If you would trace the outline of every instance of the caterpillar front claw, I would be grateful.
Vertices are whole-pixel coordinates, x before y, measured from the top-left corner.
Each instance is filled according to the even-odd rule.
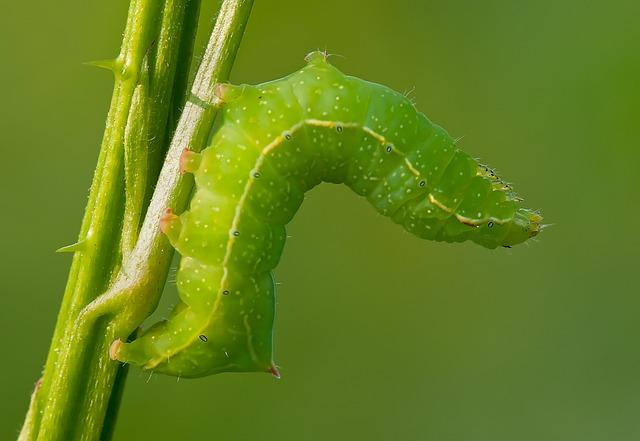
[[[165,212],[160,219],[160,227],[161,231],[165,234],[173,247],[175,248],[181,231],[182,225],[180,218],[169,208]]]

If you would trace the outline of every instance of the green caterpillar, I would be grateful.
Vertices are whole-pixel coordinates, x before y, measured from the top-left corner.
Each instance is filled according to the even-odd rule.
[[[450,242],[472,241],[488,248],[518,244],[539,233],[541,215],[521,207],[510,186],[458,148],[447,132],[419,113],[405,96],[386,87],[343,74],[327,62],[326,53],[314,52],[307,57],[307,66],[282,79],[255,86],[219,85],[215,94],[223,103],[222,123],[209,146],[200,154],[186,150],[181,159],[181,169],[195,175],[196,187],[189,210],[178,216],[168,211],[160,226],[182,257],[176,282],[181,300],[167,320],[156,324],[131,343],[114,342],[111,351],[112,358],[161,373],[185,377],[198,377],[222,372],[261,371],[279,374],[272,360],[272,329],[274,314],[274,285],[271,272],[280,259],[286,236],[285,227],[302,204],[304,193],[322,181],[345,184],[358,194],[367,198],[378,211],[420,238]]]

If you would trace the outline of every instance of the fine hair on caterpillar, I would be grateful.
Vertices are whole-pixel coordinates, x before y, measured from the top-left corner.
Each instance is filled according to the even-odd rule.
[[[420,238],[448,242],[472,241],[487,248],[509,247],[526,241],[540,232],[541,215],[522,206],[511,185],[501,179],[496,172],[460,150],[446,131],[419,112],[405,95],[378,84],[345,75],[328,62],[326,52],[313,52],[306,57],[308,65],[284,78],[253,86],[222,84],[214,89],[221,104],[221,121],[208,146],[200,154],[185,149],[180,160],[181,172],[194,174],[196,187],[187,211],[177,214],[168,209],[159,226],[182,257],[176,279],[180,301],[166,320],[155,324],[130,343],[115,341],[110,352],[112,358],[158,372],[183,377],[197,377],[223,372],[268,372],[279,376],[272,357],[272,333],[275,303],[275,286],[271,273],[278,263],[287,237],[285,227],[299,209],[306,192],[322,182],[342,183],[367,200],[382,214]]]

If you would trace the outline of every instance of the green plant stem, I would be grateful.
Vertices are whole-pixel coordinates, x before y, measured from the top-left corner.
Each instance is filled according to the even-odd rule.
[[[165,140],[167,127],[175,124],[174,117],[167,123],[173,104],[177,107],[182,107],[186,84],[182,83],[178,91],[182,96],[177,100],[173,100],[173,86],[175,77],[184,77],[184,73],[177,69],[178,61],[182,60],[180,49],[185,50],[190,58],[195,35],[193,29],[197,27],[197,20],[200,1],[180,0],[166,0],[157,36],[148,51],[142,67],[140,79],[134,93],[125,132],[124,144],[126,197],[122,233],[122,252],[124,262],[135,245],[144,213],[152,193],[166,149]],[[175,41],[176,37],[186,41],[184,46]],[[189,63],[181,68],[188,72]],[[196,10],[194,15],[191,9]]]
[[[161,217],[168,207],[180,212],[185,208],[192,186],[192,179],[181,174],[179,170],[179,160],[183,150],[188,147],[198,152],[204,145],[213,125],[218,103],[214,93],[215,85],[228,77],[251,11],[253,0],[225,0],[222,5],[203,58],[194,80],[190,95],[184,107],[171,142],[137,241],[110,288],[84,309],[76,321],[76,331],[70,345],[81,344],[94,323],[106,323],[94,356],[113,366],[118,363],[106,361],[110,344],[117,338],[126,339],[157,306],[173,255],[173,250],[159,228]],[[95,377],[97,391],[106,390],[108,377],[97,373]]]
[[[135,95],[152,65],[146,57],[151,44],[149,35],[162,19],[152,1],[134,0],[131,5],[121,53],[115,63],[116,83],[101,152],[86,212],[68,282],[41,387],[35,392],[20,439],[44,441],[78,439],[94,440],[112,431],[103,424],[119,364],[108,359],[108,348],[116,337],[125,338],[156,308],[173,252],[158,227],[160,217],[168,206],[180,211],[186,204],[192,182],[179,176],[178,164],[181,151],[188,146],[195,150],[202,148],[212,127],[216,112],[215,83],[227,79],[254,1],[226,0],[223,4],[189,97],[179,120],[137,241],[132,245],[138,219],[133,215],[128,221],[124,208],[141,213],[141,185],[149,186],[149,178],[141,179],[134,171],[149,175],[151,167],[148,155],[136,165],[134,158],[142,152],[131,151],[125,164],[125,139],[135,140],[135,130],[130,131],[131,138],[127,138],[127,124],[150,125],[141,118],[131,118],[131,107],[145,114],[144,95]],[[172,92],[174,104],[182,95],[178,86],[164,88]],[[125,174],[127,179],[127,196],[134,199],[125,204]],[[119,244],[121,224],[125,227]],[[192,11],[184,17],[198,17]],[[184,64],[184,53],[177,64]],[[183,70],[177,78],[186,78]],[[134,167],[126,174],[125,166]]]
[[[119,251],[113,245],[118,243],[119,236],[117,228],[104,229],[103,225],[119,225],[124,201],[122,155],[124,131],[126,126],[131,101],[145,53],[151,41],[151,31],[157,22],[160,10],[153,0],[133,0],[131,4],[120,55],[113,62],[112,66],[116,80],[97,167],[78,241],[78,251],[74,256],[50,351],[45,366],[41,386],[36,395],[36,418],[30,439],[72,439],[73,428],[70,422],[65,422],[65,415],[77,411],[76,403],[51,403],[51,385],[58,379],[65,376],[60,360],[68,348],[69,337],[72,332],[74,318],[89,301],[108,284],[109,270],[119,265]],[[81,380],[77,378],[67,382],[70,395],[80,394]]]
[[[137,227],[148,199],[145,195],[149,180],[156,180],[148,160],[135,162],[132,157],[149,157],[149,151],[164,150],[162,140],[167,130],[167,116],[176,112],[170,108],[171,99],[177,92],[172,86],[177,66],[187,70],[189,66],[179,54],[182,49],[190,55],[194,39],[193,30],[200,0],[132,0],[119,56],[114,60],[92,63],[113,70],[115,85],[100,153],[78,242],[67,249],[75,252],[52,343],[42,378],[34,392],[28,413],[20,436],[20,440],[99,439],[118,368],[117,364],[105,362],[104,355],[97,352],[102,348],[100,329],[107,324],[96,322],[90,331],[79,340],[77,321],[83,308],[100,293],[105,291],[122,264],[121,249],[137,237]],[[120,230],[128,221],[131,227],[121,236]],[[187,74],[179,71],[178,76],[182,78]],[[129,177],[125,183],[125,169]],[[161,154],[155,154],[161,163]]]
[[[160,219],[168,207],[180,213],[185,207],[192,187],[192,177],[181,174],[179,168],[180,157],[185,147],[198,152],[203,147],[211,130],[219,102],[214,91],[215,85],[227,79],[237,52],[254,0],[225,0],[222,5],[203,58],[194,80],[190,95],[183,109],[170,145],[142,226],[136,245],[108,290],[85,308],[80,316],[78,326],[93,320],[98,320],[106,316],[111,317],[108,330],[114,338],[126,338],[156,308],[174,252],[160,229]]]

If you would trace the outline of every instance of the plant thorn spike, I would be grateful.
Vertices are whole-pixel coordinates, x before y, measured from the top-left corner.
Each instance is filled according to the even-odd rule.
[[[117,59],[103,59],[101,60],[97,60],[84,62],[83,64],[87,66],[96,67],[102,69],[109,70],[115,74],[117,71]]]
[[[65,246],[61,247],[55,250],[56,253],[73,253],[78,251],[82,251],[84,248],[85,241],[84,240]]]

